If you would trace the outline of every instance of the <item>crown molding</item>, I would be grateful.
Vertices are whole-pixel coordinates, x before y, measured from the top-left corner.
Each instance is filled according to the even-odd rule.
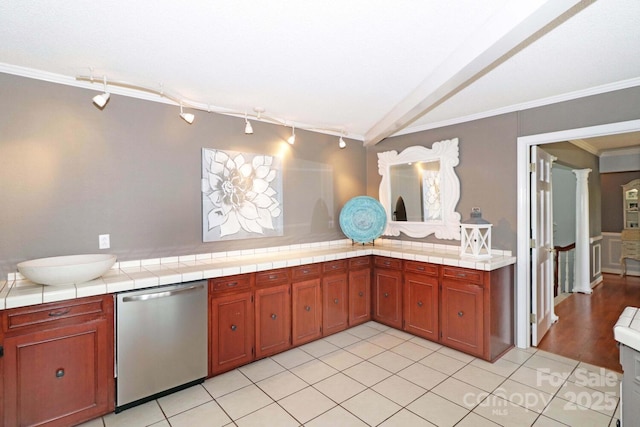
[[[569,140],[570,143],[596,156],[598,156],[602,153],[597,148],[588,142],[582,139],[572,139],[574,140]]]
[[[639,77],[606,84],[568,93],[512,105],[465,116],[445,120],[412,127],[408,127],[392,135],[397,136],[414,133],[458,124],[500,115],[549,105],[562,102],[615,91],[640,86],[640,77]]]

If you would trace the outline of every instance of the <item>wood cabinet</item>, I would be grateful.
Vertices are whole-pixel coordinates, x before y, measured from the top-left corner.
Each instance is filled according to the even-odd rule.
[[[409,261],[405,261],[405,275],[403,289],[403,297],[404,301],[403,308],[404,314],[403,329],[408,332],[421,337],[435,341],[439,340],[439,288],[438,265]]]
[[[290,286],[288,283],[275,286],[257,289],[255,293],[256,303],[256,358],[262,358],[288,349],[291,345],[291,293]]]
[[[107,295],[5,310],[1,315],[4,337],[3,345],[4,353],[2,364],[4,387],[4,396],[2,411],[5,426],[40,425],[53,426],[65,426],[77,424],[113,411],[115,386],[114,379],[113,296]]]
[[[209,327],[211,340],[210,347],[210,374],[217,374],[227,371],[252,361],[254,356],[254,311],[253,296],[251,291],[247,291],[210,299],[210,323]]]
[[[332,334],[343,330],[348,327],[348,313],[349,315],[348,300],[347,261],[345,260],[327,262],[323,264],[322,293],[322,332],[324,336]]]
[[[484,271],[445,266],[441,266],[441,294],[440,303],[441,335],[440,342],[445,345],[482,358],[489,361],[494,361],[513,346],[514,329],[513,288],[513,266],[509,265],[492,271]]]
[[[364,257],[360,257],[349,260],[348,293],[349,291],[349,311],[348,318],[349,326],[354,326],[365,322],[371,320],[371,257],[368,256]]]
[[[375,256],[374,259],[373,292],[373,319],[379,322],[398,329],[402,329],[402,273],[401,268],[402,264],[402,260]]]
[[[484,330],[483,317],[483,286],[444,278],[442,286],[442,333],[441,342],[445,345],[472,354],[482,357],[484,350],[483,334]]]
[[[254,306],[252,289],[253,283],[253,277],[249,274],[244,274],[213,279],[209,279],[209,374],[212,375],[221,373],[250,362],[254,357]]]
[[[320,279],[316,278],[292,283],[292,344],[295,346],[320,338],[322,334],[322,307]]]

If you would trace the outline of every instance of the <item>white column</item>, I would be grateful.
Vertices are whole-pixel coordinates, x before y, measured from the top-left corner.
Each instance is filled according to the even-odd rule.
[[[574,270],[575,269],[573,292],[579,292],[588,294],[592,293],[590,282],[590,260],[589,253],[590,249],[589,212],[588,176],[592,169],[583,169],[581,170],[571,170],[575,174],[577,179],[576,192],[576,240]]]

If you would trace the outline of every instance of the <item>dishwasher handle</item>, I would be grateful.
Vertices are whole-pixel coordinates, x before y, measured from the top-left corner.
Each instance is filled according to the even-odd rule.
[[[181,294],[195,291],[201,289],[204,285],[200,284],[178,289],[153,293],[123,297],[122,301],[127,302],[144,301],[153,299],[169,297]]]

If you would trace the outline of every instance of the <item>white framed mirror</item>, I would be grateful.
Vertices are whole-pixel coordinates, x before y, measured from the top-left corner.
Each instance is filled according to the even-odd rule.
[[[387,215],[387,224],[383,235],[398,236],[401,232],[411,237],[425,237],[431,234],[440,239],[453,239],[460,240],[460,223],[461,215],[455,211],[460,195],[460,181],[453,168],[459,164],[458,138],[433,143],[431,148],[420,146],[408,147],[400,153],[392,151],[378,153],[378,170],[382,178],[379,190],[379,198]]]

